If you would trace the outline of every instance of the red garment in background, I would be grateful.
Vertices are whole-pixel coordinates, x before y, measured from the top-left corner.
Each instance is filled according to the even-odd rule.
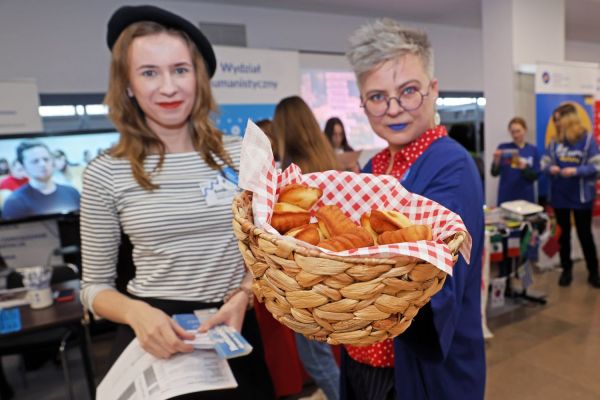
[[[304,382],[310,378],[304,369],[297,353],[294,334],[292,330],[276,321],[262,303],[255,300],[254,308],[259,327],[264,350],[265,360],[272,380],[277,398],[297,394],[301,392]],[[339,346],[332,346],[333,354],[339,366],[341,359],[340,350]]]
[[[265,360],[272,380],[275,391],[277,397],[288,396],[301,392],[303,383],[309,378],[303,368],[297,353],[293,331],[276,321],[262,303],[255,300],[254,308],[258,323],[263,344]]]
[[[9,176],[0,182],[0,189],[4,190],[4,189],[8,190],[13,191],[24,185],[28,183],[28,178],[26,177],[21,179],[17,179],[12,176]]]

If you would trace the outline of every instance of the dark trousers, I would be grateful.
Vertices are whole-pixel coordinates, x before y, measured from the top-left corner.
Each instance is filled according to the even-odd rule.
[[[275,399],[274,390],[264,358],[264,354],[257,321],[253,310],[246,312],[242,329],[242,334],[254,348],[249,355],[228,360],[230,366],[238,384],[237,388],[233,389],[209,391],[178,396],[174,399],[181,400],[185,399],[204,400],[227,400],[250,399],[254,400]],[[223,303],[208,303],[138,298],[163,311],[169,315],[180,313],[192,313],[196,309],[219,308]],[[127,325],[119,325],[112,351],[112,362],[114,362],[135,336],[133,330]]]
[[[340,400],[393,400],[395,397],[394,368],[379,368],[360,363],[352,359],[342,346],[341,351],[340,384]]]
[[[563,270],[569,273],[572,271],[571,248],[571,218],[570,220],[571,211],[573,212],[577,234],[585,259],[587,268],[591,277],[598,277],[598,263],[596,250],[591,227],[592,221],[592,209],[554,209],[558,225],[561,227],[560,246],[560,259]]]

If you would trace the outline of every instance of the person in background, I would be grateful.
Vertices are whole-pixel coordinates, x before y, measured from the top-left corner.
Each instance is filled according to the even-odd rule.
[[[72,166],[63,150],[55,150],[53,154],[54,160],[54,172],[53,179],[56,183],[73,187],[80,192],[82,188],[82,175],[83,171],[81,166]]]
[[[21,163],[16,158],[10,165],[9,175],[0,182],[0,190],[4,190],[13,191],[26,184],[29,179]]]
[[[533,203],[537,203],[537,199],[535,183],[540,172],[540,157],[536,147],[526,142],[525,138],[527,130],[527,125],[524,119],[520,117],[514,117],[509,121],[508,129],[514,141],[507,143],[501,143],[494,153],[491,171],[492,176],[500,176],[500,180],[498,189],[497,206],[506,201],[519,200],[525,200]]]
[[[326,121],[324,131],[331,145],[336,153],[340,153],[354,151],[354,150],[348,143],[346,135],[344,126],[341,120],[337,117],[332,117]]]
[[[271,142],[271,146],[276,165],[277,169],[280,167],[279,162],[279,149],[278,151],[279,142],[276,136],[273,134],[272,121],[268,119],[263,119],[256,122],[256,125],[264,132]]]
[[[56,184],[52,179],[54,168],[53,158],[50,151],[46,145],[40,142],[22,142],[17,149],[17,160],[23,167],[28,178],[28,183],[18,188],[6,199],[3,209],[3,219],[18,219],[38,215],[61,213],[79,210],[80,194],[72,187]]]
[[[323,134],[313,113],[303,99],[298,96],[290,96],[280,101],[276,107],[273,123],[273,133],[279,142],[279,156],[283,170],[293,163],[299,166],[303,173],[316,172],[334,169],[339,167],[332,148]]]
[[[0,158],[0,176],[3,176],[9,174],[9,170],[10,170],[8,161],[4,158]]]
[[[292,96],[282,99],[276,106],[273,121],[273,133],[279,144],[279,157],[282,161],[281,168],[285,169],[292,163],[298,165],[304,174],[336,169],[339,167],[332,148],[323,134],[313,113],[303,99],[297,96]],[[333,356],[331,348],[327,343],[309,340],[301,334],[296,333],[295,338],[299,356],[305,369],[316,383],[323,391],[329,400],[339,400],[339,368]]]
[[[592,209],[596,193],[596,181],[600,168],[600,153],[596,142],[592,135],[586,130],[577,114],[577,109],[571,104],[567,103],[560,106],[553,111],[553,120],[555,124],[557,134],[556,139],[550,142],[541,161],[542,171],[549,176],[549,203],[553,207],[557,222],[561,229],[559,254],[562,270],[559,280],[559,285],[565,287],[570,285],[572,281],[571,238],[571,215],[573,215],[577,233],[584,255],[588,272],[588,283],[595,288],[600,288],[597,254],[592,231]]]
[[[461,216],[473,240],[469,266],[461,254],[454,266],[452,276],[448,276],[441,290],[421,309],[409,328],[395,339],[364,347],[347,346],[342,358],[341,391],[343,399],[391,399],[482,400],[484,395],[486,369],[480,305],[481,265],[484,233],[483,194],[479,174],[472,158],[462,146],[448,136],[444,127],[435,125],[435,106],[440,86],[434,74],[433,51],[426,33],[405,28],[392,19],[379,19],[361,27],[351,36],[348,58],[356,75],[363,109],[374,132],[388,143],[388,147],[373,157],[362,170],[368,173],[393,175],[408,190],[437,202]]]
[[[336,117],[332,117],[325,124],[324,132],[333,148],[338,160],[341,170],[351,171],[356,173],[360,172],[360,167],[356,159],[356,158],[349,159],[343,154],[353,152],[355,151],[348,143],[344,126],[341,120]]]
[[[112,55],[108,90],[105,101],[110,111],[109,116],[120,133],[119,141],[115,147],[95,158],[86,168],[82,193],[81,227],[83,272],[81,297],[83,305],[95,314],[119,324],[114,345],[114,359],[136,336],[144,350],[156,357],[166,359],[178,353],[193,351],[193,346],[183,340],[194,338],[194,334],[186,331],[170,317],[174,314],[191,313],[195,310],[217,308],[217,312],[200,326],[202,333],[219,324],[226,324],[241,332],[255,349],[249,355],[228,361],[239,386],[234,389],[194,393],[184,397],[194,399],[241,399],[251,394],[254,399],[274,399],[272,384],[262,356],[262,349],[253,311],[252,277],[245,267],[231,227],[231,199],[237,192],[236,182],[242,142],[237,138],[224,139],[209,117],[217,108],[211,92],[210,80],[216,69],[216,59],[212,46],[196,26],[175,14],[154,6],[124,6],[115,11],[108,23],[107,43]],[[116,266],[122,229],[132,242],[135,277],[128,282],[125,295],[115,289]]]

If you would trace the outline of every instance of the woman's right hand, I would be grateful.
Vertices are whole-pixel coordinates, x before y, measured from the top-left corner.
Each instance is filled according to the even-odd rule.
[[[141,301],[136,301],[127,314],[127,321],[136,334],[142,348],[149,353],[158,358],[166,359],[178,352],[189,352],[193,351],[193,345],[184,343],[183,339],[194,340],[195,334],[186,331],[164,312]]]
[[[558,175],[556,174],[560,173],[560,167],[557,166],[557,165],[553,165],[549,167],[549,171],[551,175]]]

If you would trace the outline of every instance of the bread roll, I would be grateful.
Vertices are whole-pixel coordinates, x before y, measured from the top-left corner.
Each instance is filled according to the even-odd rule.
[[[432,232],[430,227],[426,225],[413,225],[408,227],[393,231],[386,231],[379,235],[378,240],[380,245],[397,243],[408,242],[415,242],[421,240],[432,240]]]
[[[359,248],[362,247],[367,247],[373,245],[372,240],[368,240],[364,237],[360,235],[353,233],[346,233],[329,238],[320,242],[317,246],[333,251],[341,251]]]
[[[304,209],[308,210],[319,200],[322,195],[322,190],[318,188],[309,186],[302,184],[291,184],[281,188],[278,201],[295,205]]]
[[[285,236],[290,236],[300,240],[304,241],[313,245],[317,245],[322,239],[323,241],[323,236],[318,228],[318,224],[308,224],[295,228],[291,229],[290,231],[286,232]]]
[[[300,207],[287,203],[279,202],[275,204],[271,220],[271,224],[279,233],[283,234],[293,228],[308,224],[310,221],[310,212]]]
[[[379,234],[383,232],[396,230],[400,228],[405,228],[414,224],[403,214],[397,211],[391,210],[382,211],[375,209],[373,209],[370,214],[370,223],[374,231]]]

